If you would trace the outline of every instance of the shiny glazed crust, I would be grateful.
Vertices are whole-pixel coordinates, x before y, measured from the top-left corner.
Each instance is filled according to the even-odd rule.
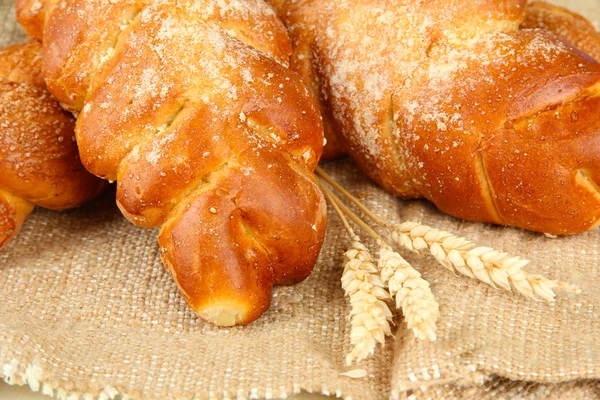
[[[309,79],[318,83],[322,107],[330,111],[342,147],[359,163],[366,173],[387,190],[403,198],[428,198],[444,212],[463,219],[509,225],[552,234],[572,234],[590,229],[600,222],[600,64],[546,30],[519,29],[525,18],[526,2],[514,0],[437,0],[425,2],[415,0],[401,1],[344,0],[329,2],[306,0],[292,1],[272,0],[289,31],[296,51],[292,65],[316,75]]]
[[[87,172],[81,164],[76,146],[74,130],[75,122],[72,116],[61,109],[59,105],[48,92],[42,79],[40,65],[40,53],[41,47],[34,39],[26,42],[5,48],[0,50],[0,248],[8,243],[18,230],[35,205],[56,210],[60,210],[77,206],[95,196],[104,185],[102,181]]]
[[[582,16],[562,7],[539,1],[533,1],[528,4],[525,18],[520,28],[529,29],[538,28],[547,30],[552,32],[577,48],[583,51],[600,62],[600,36],[593,25],[586,19]]]
[[[292,48],[287,33],[271,8],[261,0],[148,1],[55,0],[45,3],[45,9],[32,13],[33,1],[18,1],[19,19],[30,33],[43,31],[44,75],[51,91],[68,110],[80,111],[76,129],[82,160],[87,169],[98,176],[118,182],[117,202],[127,219],[142,227],[162,226],[159,239],[164,264],[172,274],[188,304],[203,318],[218,325],[246,324],[258,318],[270,305],[272,285],[296,283],[310,275],[322,244],[326,222],[325,203],[312,173],[322,153],[323,127],[316,103],[299,76],[286,68]],[[45,20],[43,30],[37,23]]]

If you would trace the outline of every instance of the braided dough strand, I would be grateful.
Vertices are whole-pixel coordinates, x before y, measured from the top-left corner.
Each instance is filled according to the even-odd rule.
[[[322,243],[326,224],[324,200],[312,173],[322,153],[323,128],[316,103],[297,75],[286,68],[292,48],[285,29],[271,8],[261,0],[102,1],[59,0],[46,3],[43,33],[45,78],[53,94],[69,109],[79,113],[76,131],[82,160],[87,169],[98,176],[117,181],[117,202],[126,217],[138,226],[162,226],[159,239],[164,265],[170,270],[188,304],[203,318],[218,325],[246,324],[258,318],[270,305],[272,285],[300,282],[311,272]],[[20,7],[23,25],[37,24],[39,14],[31,13],[31,1],[22,1]]]
[[[519,28],[526,21],[527,3],[523,0],[436,0],[432,1],[342,0],[331,2],[305,1],[272,1],[289,30],[295,50],[291,65],[317,88],[323,108],[332,116],[329,122],[342,146],[362,167],[366,173],[388,191],[402,198],[427,198],[444,212],[466,220],[503,224],[551,234],[572,234],[590,229],[600,224],[600,123],[597,116],[600,109],[600,64],[589,55],[573,47],[547,30]],[[586,20],[570,15],[560,23],[591,26]]]

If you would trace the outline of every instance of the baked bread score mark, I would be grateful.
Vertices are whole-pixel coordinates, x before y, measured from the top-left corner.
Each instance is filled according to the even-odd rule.
[[[19,22],[32,34],[43,32],[44,75],[50,89],[66,108],[79,113],[76,130],[82,161],[87,169],[101,178],[117,181],[117,202],[124,215],[134,224],[145,227],[161,226],[159,241],[163,263],[169,269],[190,307],[203,318],[218,325],[250,324],[269,308],[273,284],[296,284],[311,273],[324,238],[327,207],[312,172],[321,156],[323,141],[323,128],[317,105],[298,75],[287,69],[291,48],[287,33],[272,9],[261,0],[143,1],[58,0],[45,3],[43,9],[32,10],[39,2],[18,1]]]
[[[64,111],[48,92],[41,75],[40,44],[34,40],[0,49],[0,249],[8,244],[17,233],[35,205],[54,210],[61,210],[77,206],[92,198],[105,186],[104,182],[87,172],[81,164],[75,141],[75,120],[70,114]]]
[[[596,191],[600,177],[599,124],[600,65],[595,59],[600,39],[588,21],[568,11],[536,2],[528,7],[524,0],[488,0],[473,2],[454,0],[383,2],[348,0],[325,2],[310,1],[299,2],[272,2],[287,27],[296,49],[291,63],[316,90],[322,106],[332,117],[328,122],[342,147],[358,162],[366,173],[386,190],[402,198],[427,198],[444,212],[462,219],[508,225],[551,234],[573,234],[591,229],[600,223],[600,199]],[[549,30],[564,35],[562,40]],[[571,40],[580,50],[564,40]]]

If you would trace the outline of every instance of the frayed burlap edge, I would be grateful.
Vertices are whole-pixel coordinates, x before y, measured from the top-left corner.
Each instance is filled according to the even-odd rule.
[[[471,363],[454,368],[450,377],[442,378],[449,375],[448,369],[436,380],[435,375],[435,368],[429,367],[425,373],[407,373],[393,393],[393,397],[403,398],[405,395],[409,398],[454,398],[454,393],[466,393],[464,387],[476,385],[472,389],[482,388],[491,381],[490,374],[497,369],[485,367],[485,364]],[[138,397],[135,393],[131,394],[108,385],[92,393],[80,392],[68,390],[64,386],[48,383],[52,376],[35,362],[35,358],[30,357],[28,362],[18,362],[19,358],[8,355],[5,351],[0,351],[0,359],[2,363],[2,370],[0,375],[10,384],[27,384],[34,390],[40,391],[45,394],[52,393],[60,398],[73,399],[88,399],[92,398],[111,399],[119,396],[123,398]],[[301,390],[318,391],[327,394],[331,393],[343,398],[346,394],[341,386],[333,390],[324,386],[314,386],[296,383],[291,383],[291,390],[278,391],[265,388],[246,390],[242,393],[233,393],[225,392],[198,398],[227,398],[238,396],[238,398],[284,398]],[[4,42],[14,42],[24,38],[18,29],[12,24],[12,28],[3,32],[10,32],[10,38]],[[14,10],[12,6],[8,7],[5,0],[0,8],[0,17],[5,16],[10,17]],[[514,382],[506,385],[527,386],[528,382]],[[547,385],[533,384],[542,387],[553,387],[553,385]],[[1,28],[9,27],[8,19]],[[590,387],[597,387],[597,382],[591,382]],[[428,390],[420,390],[429,385],[437,388],[432,387]],[[397,318],[398,324],[402,326],[401,318]],[[502,398],[502,394],[496,393],[497,398]],[[143,398],[151,399],[156,397],[147,396]],[[444,388],[440,395],[439,388]],[[428,378],[434,375],[434,379]],[[353,393],[361,393],[357,390]],[[431,393],[437,393],[434,397]],[[19,352],[17,348],[17,357]]]

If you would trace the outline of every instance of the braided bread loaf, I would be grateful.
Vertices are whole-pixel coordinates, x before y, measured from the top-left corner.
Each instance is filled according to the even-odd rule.
[[[288,27],[295,47],[293,66],[310,82],[318,82],[323,108],[329,110],[342,147],[361,165],[365,172],[387,190],[403,198],[427,198],[445,212],[462,219],[509,225],[552,234],[566,234],[584,231],[600,224],[600,64],[547,31],[518,29],[525,16],[526,0],[415,0],[393,1],[382,0],[296,1],[272,0],[280,16]]]
[[[522,29],[530,29],[541,28],[552,32],[572,45],[588,54],[598,61],[600,58],[600,37],[591,23],[582,16],[562,7],[539,1],[533,1],[528,4],[524,19],[520,26]]]
[[[0,50],[0,248],[4,247],[18,232],[23,222],[36,205],[55,210],[61,210],[77,206],[95,196],[104,185],[102,181],[87,172],[81,164],[74,139],[74,128],[75,122],[71,115],[62,110],[46,89],[40,70],[40,46],[34,39],[23,43],[5,48]]]
[[[288,35],[272,9],[261,0],[206,0],[156,1],[51,0],[38,7],[39,1],[18,1],[18,18],[28,33],[38,36],[42,33],[44,58],[43,71],[49,88],[65,107],[79,113],[76,129],[81,157],[86,168],[99,177],[117,181],[117,203],[129,221],[144,227],[161,226],[159,240],[163,263],[172,274],[186,301],[202,318],[218,325],[246,324],[256,319],[269,307],[273,284],[291,284],[305,279],[311,272],[322,244],[326,222],[325,203],[312,172],[319,159],[323,142],[323,128],[315,101],[303,85],[300,77],[286,68],[291,51]]]

